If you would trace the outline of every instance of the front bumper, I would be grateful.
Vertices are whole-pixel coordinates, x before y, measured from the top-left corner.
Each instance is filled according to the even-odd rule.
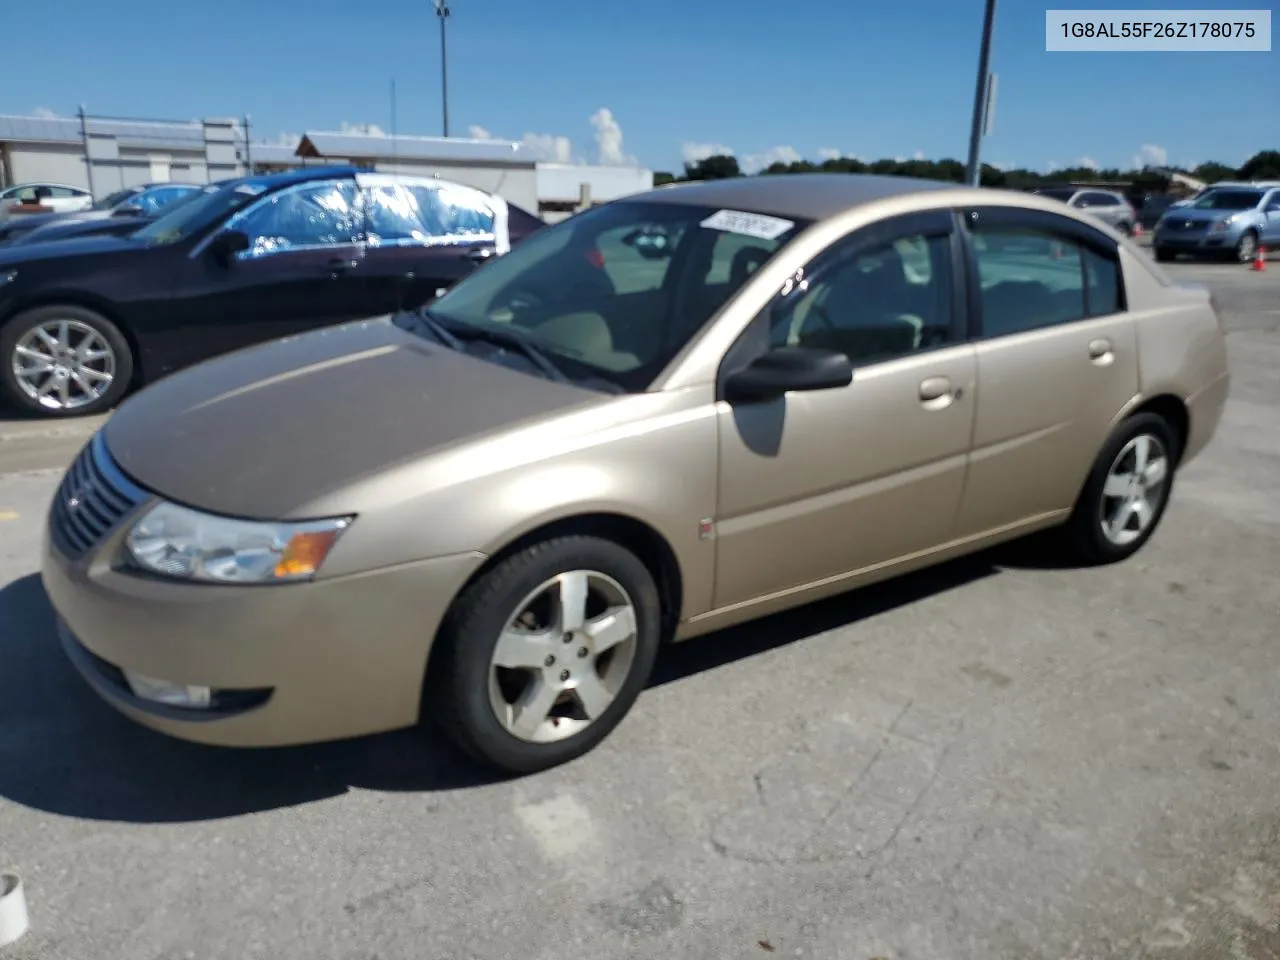
[[[1207,229],[1174,229],[1157,227],[1152,242],[1154,247],[1181,252],[1201,252],[1206,253],[1232,250],[1239,241],[1245,227],[1231,227],[1224,231],[1214,232]]]
[[[280,746],[341,739],[410,726],[418,721],[423,677],[434,635],[453,597],[484,559],[480,554],[456,555],[348,577],[277,586],[222,586],[169,581],[121,569],[114,563],[133,513],[86,555],[72,559],[46,531],[41,577],[59,621],[59,634],[72,663],[99,694],[121,712],[145,726],[182,739],[217,745],[245,747]],[[208,711],[156,704],[134,696],[121,676],[125,670],[175,683],[214,687],[225,695]]]

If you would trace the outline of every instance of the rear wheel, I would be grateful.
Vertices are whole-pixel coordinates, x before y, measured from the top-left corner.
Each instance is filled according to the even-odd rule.
[[[652,576],[640,560],[618,544],[594,537],[574,536],[541,542],[514,554],[483,575],[459,597],[437,639],[424,690],[429,711],[460,748],[483,763],[509,774],[525,774],[562,764],[593,749],[620,723],[648,681],[660,642],[660,599]]]
[[[1178,439],[1165,419],[1153,413],[1139,413],[1122,422],[1104,446],[1092,469],[1065,531],[1074,553],[1087,564],[1104,564],[1126,559],[1142,548],[1158,526],[1168,502],[1178,455]]]
[[[72,305],[48,305],[25,311],[12,318],[0,330],[0,393],[25,411],[49,417],[68,417],[100,413],[114,406],[126,393],[133,374],[133,358],[127,341],[115,325],[95,311]]]

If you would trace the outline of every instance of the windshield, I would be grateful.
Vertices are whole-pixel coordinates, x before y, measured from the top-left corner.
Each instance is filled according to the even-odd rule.
[[[759,267],[808,222],[676,204],[620,201],[597,207],[531,236],[507,254],[490,262],[430,305],[430,316],[465,333],[465,328],[504,328],[529,338],[574,380],[603,380],[627,391],[642,391],[665,366]]]
[[[109,210],[124,202],[140,191],[136,188],[129,188],[114,192],[101,199],[93,204],[91,209],[101,211]]]
[[[1211,190],[1201,195],[1190,204],[1191,208],[1201,210],[1246,210],[1254,207],[1260,202],[1263,192],[1255,190],[1223,190]]]
[[[173,244],[194,235],[252,201],[266,189],[260,184],[245,182],[225,186],[211,191],[196,193],[187,201],[170,205],[164,214],[148,225],[132,234],[133,239],[154,246]]]

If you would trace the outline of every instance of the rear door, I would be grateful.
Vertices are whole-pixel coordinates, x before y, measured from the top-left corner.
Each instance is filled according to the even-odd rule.
[[[482,191],[442,181],[427,183],[417,180],[397,182],[371,177],[362,182],[367,253],[362,272],[377,313],[416,308],[434,297],[437,290],[451,286],[491,258],[510,250],[505,202]]]
[[[768,348],[790,345],[835,349],[847,354],[855,367],[853,382],[844,388],[791,394],[770,403],[719,404],[720,467],[715,605],[723,607],[880,567],[950,540],[962,494],[974,409],[975,349],[967,340],[957,267],[961,262],[949,210],[891,218],[853,232],[795,274],[804,281],[788,285],[728,354],[724,369],[737,368]]]
[[[244,232],[251,246],[227,262],[216,257],[212,242],[199,244],[170,276],[156,278],[154,308],[148,312],[148,326],[157,354],[167,357],[166,365],[175,368],[213,355],[279,337],[374,314],[361,272],[365,249],[359,239],[356,184],[348,177],[301,183],[264,196],[235,215],[222,229]]]
[[[969,247],[970,307],[974,317],[978,385],[973,448],[956,535],[971,536],[1038,519],[1070,509],[1117,414],[1139,389],[1135,323],[1127,311],[1116,245],[1103,234],[1071,219],[1046,212],[987,206],[964,211],[965,236]]]

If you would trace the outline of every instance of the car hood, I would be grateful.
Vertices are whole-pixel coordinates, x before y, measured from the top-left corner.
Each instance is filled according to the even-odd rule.
[[[328,328],[249,349],[197,365],[155,383],[126,401],[104,427],[107,446],[118,465],[139,484],[166,498],[214,513],[253,519],[289,518],[320,497],[333,495],[377,473],[496,431],[610,398],[597,392],[545,379],[450,350],[379,319]]]
[[[59,258],[116,254],[125,251],[146,249],[122,236],[95,234],[84,237],[59,238],[37,244],[25,244],[0,247],[0,266],[13,266],[29,261]]]

